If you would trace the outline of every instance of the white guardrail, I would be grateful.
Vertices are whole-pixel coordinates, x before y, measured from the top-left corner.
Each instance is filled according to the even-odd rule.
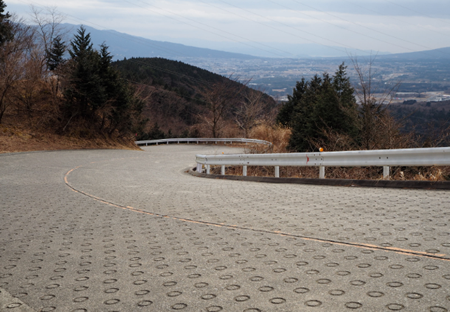
[[[226,144],[228,143],[232,144],[233,143],[242,143],[249,144],[247,143],[260,144],[264,144],[270,146],[273,144],[269,142],[262,140],[251,139],[241,138],[171,138],[169,139],[149,140],[135,141],[135,145],[145,145],[145,146],[154,144],[159,145],[157,144],[184,143],[197,143],[195,144],[204,143],[213,143],[217,144],[218,142]]]
[[[389,179],[390,170],[389,166],[421,166],[450,165],[450,147],[443,148],[396,149],[385,150],[344,151],[340,152],[293,153],[273,154],[245,154],[223,155],[196,155],[197,169],[198,172],[203,172],[203,164],[206,168],[206,173],[210,175],[210,165],[221,165],[221,174],[225,175],[225,166],[243,166],[243,175],[247,176],[247,166],[275,166],[275,177],[279,177],[279,166],[319,166],[319,178],[325,178],[325,167],[350,167],[383,166],[383,178]]]

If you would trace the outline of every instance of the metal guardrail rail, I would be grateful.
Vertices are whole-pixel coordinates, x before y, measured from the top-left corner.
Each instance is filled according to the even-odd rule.
[[[232,144],[233,143],[242,143],[249,144],[247,143],[260,144],[264,144],[270,146],[273,144],[267,141],[254,139],[238,138],[171,138],[169,139],[149,140],[135,141],[135,145],[144,145],[146,146],[154,144],[156,145],[160,144],[164,144],[177,143],[177,144],[184,143],[197,143],[195,144],[204,143],[213,143],[217,144],[218,142],[226,144],[228,143]]]
[[[301,153],[267,154],[201,155],[196,155],[197,171],[202,173],[204,164],[206,167],[206,173],[210,175],[210,165],[221,165],[221,174],[225,175],[225,166],[243,166],[243,175],[247,176],[247,166],[275,166],[275,177],[279,177],[279,166],[315,166],[319,167],[319,178],[325,178],[325,167],[350,167],[379,166],[383,166],[383,177],[389,180],[390,166],[421,166],[450,165],[450,147],[443,148],[396,149],[386,150],[375,150],[353,151],[331,152]]]

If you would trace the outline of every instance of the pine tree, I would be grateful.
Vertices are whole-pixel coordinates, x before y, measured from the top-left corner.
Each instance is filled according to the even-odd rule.
[[[54,38],[51,49],[46,53],[47,59],[47,65],[49,69],[49,70],[54,71],[60,65],[64,63],[64,59],[63,57],[65,53],[66,49],[65,42],[63,42],[60,36],[58,36]]]
[[[352,139],[354,144],[360,144],[360,134],[358,128],[358,124],[359,120],[358,111],[359,109],[357,104],[355,95],[355,91],[351,84],[350,79],[347,75],[346,71],[347,67],[343,62],[339,67],[335,74],[333,78],[333,85],[338,97],[339,102],[339,106],[344,126],[342,130]]]
[[[86,34],[86,30],[82,25],[71,44],[70,54],[72,63],[72,70],[70,74],[70,86],[65,93],[65,97],[70,109],[71,114],[79,115],[85,119],[89,119],[93,122],[97,111],[105,101],[105,95],[104,88],[99,73],[100,57],[97,51],[94,50],[90,38],[90,34]]]
[[[142,127],[142,123],[139,116],[143,108],[143,101],[136,96],[133,89],[126,81],[121,79],[117,70],[111,66],[112,57],[106,45],[102,44],[98,52],[93,47],[90,38],[84,27],[81,27],[71,44],[69,52],[71,57],[70,61],[69,86],[65,91],[66,107],[66,116],[69,120],[76,116],[80,119],[88,122],[89,126],[97,131],[106,132],[110,135],[117,132],[120,136],[132,132],[135,122],[137,126]]]
[[[293,110],[290,125],[292,129],[292,133],[289,144],[289,149],[296,151],[309,151],[313,149],[310,141],[317,137],[317,122],[314,118],[314,108],[318,100],[318,97],[321,91],[322,85],[322,80],[323,79],[316,75],[308,82],[300,84],[301,90],[297,89],[297,93],[296,97],[301,99],[296,104]],[[301,92],[301,97],[299,97],[299,91]]]
[[[94,52],[93,45],[91,42],[90,35],[89,33],[86,33],[86,29],[82,25],[77,32],[77,34],[73,37],[75,37],[73,41],[71,43],[72,50],[69,50],[70,55],[72,59],[76,59],[77,58],[82,59],[86,57],[90,54]]]
[[[298,82],[292,96],[289,96],[289,103],[281,109],[277,119],[280,123],[290,126],[292,130],[292,134],[290,138],[289,149],[297,151],[315,151],[317,143],[326,144],[328,143],[330,133],[346,136],[357,142],[358,132],[356,124],[358,116],[357,106],[353,93],[354,91],[346,74],[346,68],[343,63],[333,77],[326,73],[321,77],[316,75],[309,81],[302,80]]]
[[[357,140],[358,133],[357,126],[357,122],[358,112],[355,98],[353,94],[354,91],[345,72],[345,66],[342,64],[339,69],[331,79],[328,74],[324,74],[321,92],[319,99],[314,108],[314,120],[317,120],[318,129],[322,132],[316,137],[324,141],[328,140],[324,136],[324,132],[328,133],[332,132],[348,136],[351,140]]]
[[[7,42],[13,40],[14,37],[9,19],[11,16],[8,11],[5,13],[6,4],[1,0],[0,1],[0,46],[4,45]]]
[[[277,123],[279,123],[285,126],[289,126],[293,118],[294,111],[295,107],[299,104],[302,99],[302,97],[306,90],[308,84],[303,77],[301,81],[296,83],[296,87],[293,90],[293,95],[288,95],[288,102],[283,105],[278,114],[276,119]]]

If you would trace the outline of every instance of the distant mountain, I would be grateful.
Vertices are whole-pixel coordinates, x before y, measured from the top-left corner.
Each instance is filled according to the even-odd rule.
[[[115,60],[134,57],[161,57],[170,59],[193,58],[242,59],[240,60],[262,58],[303,58],[326,57],[339,57],[353,54],[362,56],[374,54],[377,52],[314,44],[267,43],[215,42],[211,41],[193,40],[196,44],[204,47],[194,47],[192,45],[153,40],[118,32],[114,30],[99,30],[89,26],[84,26],[91,35],[94,45],[98,46],[104,42],[109,46]],[[65,24],[61,24],[67,31],[72,38],[81,25]],[[179,41],[191,42],[186,39],[179,39]],[[377,53],[381,55],[387,53],[379,52]]]
[[[377,54],[382,55],[389,54],[388,52],[372,51],[347,48],[332,46],[327,46],[311,43],[302,44],[290,43],[278,43],[274,42],[261,44],[255,43],[225,42],[216,42],[195,40],[196,45],[201,46],[207,46],[214,49],[223,51],[246,54],[266,58],[307,58],[342,57],[350,54],[353,55],[365,56]],[[182,42],[183,38],[178,40]]]
[[[406,61],[429,60],[450,60],[450,47],[445,47],[447,48],[442,48],[430,50],[415,52],[404,53],[385,55],[380,56],[379,59],[384,60],[399,60]]]
[[[161,41],[157,41],[122,33],[112,30],[98,30],[89,26],[84,26],[91,35],[92,41],[96,48],[103,43],[106,43],[115,60],[134,57],[161,57],[171,59],[176,59],[188,57],[225,59],[253,59],[258,57],[237,53],[225,52],[211,49],[201,48],[174,43]],[[60,25],[65,29],[71,39],[81,25],[64,24]]]
[[[392,54],[385,52],[353,49],[315,44],[265,43],[215,42],[210,41],[179,39],[179,41],[188,43],[193,42],[202,47],[196,47],[189,45],[148,39],[118,32],[113,30],[99,30],[89,26],[84,26],[91,35],[93,43],[97,47],[104,42],[108,45],[115,60],[134,57],[160,57],[170,59],[185,60],[192,58],[203,59],[207,58],[214,59],[225,59],[246,60],[266,58],[291,58],[295,59],[348,57],[348,55],[362,56],[377,55],[377,60],[402,60],[406,61],[423,60],[445,60],[450,59],[450,47],[426,51]],[[69,38],[73,37],[80,25],[62,24],[68,34]]]

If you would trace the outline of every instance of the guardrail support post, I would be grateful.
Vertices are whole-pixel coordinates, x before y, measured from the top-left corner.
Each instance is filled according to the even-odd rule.
[[[222,165],[221,168],[221,175],[225,175],[225,165]]]
[[[206,173],[209,174],[210,174],[210,165],[206,165]]]
[[[279,178],[279,166],[275,166],[275,177],[278,178]]]
[[[388,180],[390,179],[390,167],[388,166],[383,166],[383,179]]]
[[[202,164],[197,164],[197,169],[195,170],[199,173],[202,173],[203,169],[202,168]]]
[[[324,179],[325,177],[325,166],[320,166],[319,169],[319,177],[320,179]]]
[[[168,140],[167,142],[167,146],[169,144]]]
[[[247,166],[244,165],[243,168],[243,176],[247,176]]]

